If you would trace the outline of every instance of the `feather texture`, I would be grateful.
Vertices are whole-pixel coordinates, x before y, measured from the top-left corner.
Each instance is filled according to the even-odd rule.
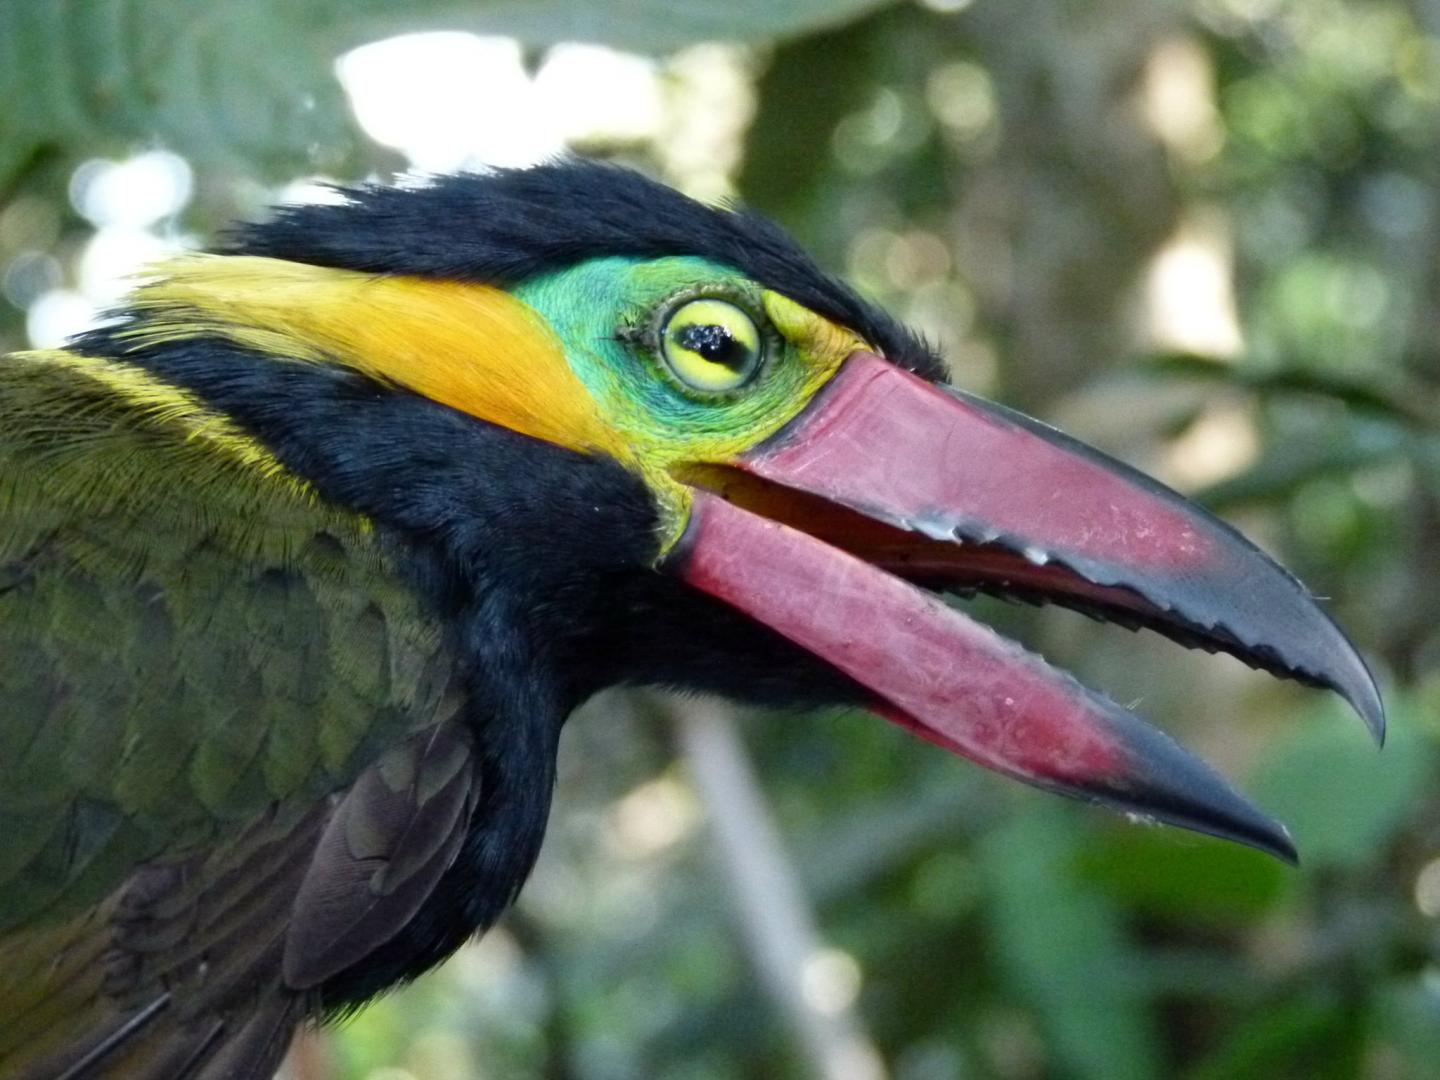
[[[8,975],[0,984],[0,1076],[267,1077],[313,999],[281,976],[291,909],[302,888],[332,896],[330,876],[351,869],[322,839],[338,828],[383,862],[367,907],[345,931],[323,939],[303,903],[298,923],[313,948],[296,947],[304,971],[342,968],[413,910],[452,859],[475,801],[467,742],[442,722],[454,711],[452,661],[439,627],[412,593],[398,556],[364,518],[327,505],[242,431],[175,388],[122,363],[51,352],[0,359],[0,701],[0,950]],[[419,829],[427,830],[424,851],[402,853]]]
[[[415,735],[371,766],[347,792],[326,827],[298,893],[286,939],[283,974],[288,985],[299,990],[312,989],[390,939],[413,917],[458,853],[479,793],[470,746],[462,728],[454,726]]]

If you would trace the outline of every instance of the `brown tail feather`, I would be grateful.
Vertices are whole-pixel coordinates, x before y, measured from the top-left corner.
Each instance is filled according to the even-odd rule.
[[[302,999],[291,995],[269,998],[242,1024],[218,1046],[214,1053],[191,1074],[185,1074],[181,1080],[271,1080],[293,1040],[298,1025],[303,1018]],[[153,1080],[163,1080],[158,1074]]]

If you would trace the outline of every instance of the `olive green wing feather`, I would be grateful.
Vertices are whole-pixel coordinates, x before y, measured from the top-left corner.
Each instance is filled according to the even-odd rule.
[[[467,737],[453,724],[452,665],[442,631],[407,585],[401,560],[360,516],[325,503],[252,439],[185,393],[127,365],[61,351],[0,358],[0,953],[8,972],[0,988],[0,1074],[64,1075],[64,1068],[120,1068],[125,1076],[211,1075],[206,1068],[265,1069],[307,1006],[301,992],[399,930],[452,859],[476,795]],[[419,830],[428,838],[407,860],[399,857]],[[284,984],[282,965],[305,985]]]

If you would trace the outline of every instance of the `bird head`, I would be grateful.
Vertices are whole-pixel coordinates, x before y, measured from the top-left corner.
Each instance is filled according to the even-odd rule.
[[[982,591],[1065,605],[1342,693],[1379,737],[1382,705],[1363,660],[1300,583],[1232,529],[1162,485],[1034,420],[945,385],[939,361],[922,342],[817,268],[776,227],[741,211],[703,206],[625,169],[571,161],[532,169],[343,191],[337,204],[285,208],[270,222],[241,229],[220,252],[177,259],[138,289],[122,318],[79,346],[137,362],[217,406],[327,499],[353,508],[426,557],[433,605],[465,615],[458,636],[480,682],[550,680],[560,712],[604,685],[646,683],[709,691],[773,705],[858,704],[971,761],[1028,783],[1292,856],[1287,834],[1164,734],[942,601],[945,591]]]

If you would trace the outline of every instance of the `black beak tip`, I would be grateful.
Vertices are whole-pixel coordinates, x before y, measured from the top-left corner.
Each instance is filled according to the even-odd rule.
[[[1331,651],[1334,662],[1322,666],[1324,673],[1318,681],[1340,695],[1361,719],[1377,746],[1383,748],[1386,731],[1386,718],[1384,704],[1375,678],[1361,655],[1342,635],[1343,651],[1338,657]]]
[[[1373,676],[1366,667],[1364,673],[1366,678],[1358,684],[1341,690],[1341,694],[1360,716],[1378,747],[1383,748],[1385,741],[1387,723],[1383,701]]]
[[[1285,826],[1257,809],[1247,801],[1232,795],[1221,813],[1219,800],[1213,802],[1200,814],[1174,814],[1169,820],[1197,831],[1247,846],[1272,856],[1292,866],[1298,867],[1300,859],[1293,840]]]
[[[1297,869],[1302,865],[1298,853],[1288,835],[1288,831],[1284,831],[1283,843],[1280,847],[1270,850],[1269,852],[1290,866]]]
[[[1264,819],[1260,829],[1253,828],[1225,837],[1270,855],[1293,867],[1299,867],[1300,863],[1299,855],[1288,830],[1281,824],[1271,819]]]
[[[1108,784],[1090,786],[1089,793],[1125,812],[1131,812],[1214,837],[1252,847],[1291,865],[1299,865],[1298,853],[1287,829],[1248,800],[1209,766],[1198,759],[1165,734],[1143,723],[1136,716],[1116,707],[1111,714],[1113,729],[1127,745],[1130,766]]]
[[[1107,802],[1128,813],[1138,812],[1140,816],[1255,849],[1294,867],[1300,866],[1299,855],[1288,829],[1227,788],[1210,787],[1202,799],[1184,806],[1167,801],[1138,803],[1131,799],[1128,806],[1103,796],[1100,801]]]
[[[1344,699],[1361,719],[1378,747],[1383,747],[1386,730],[1385,708],[1377,682],[1364,657],[1335,622],[1304,593],[1307,610],[1289,611],[1288,620],[1291,626],[1300,628],[1287,635],[1277,629],[1270,634],[1271,639],[1286,642],[1275,654],[1282,659],[1281,668],[1274,671],[1300,676],[1303,681],[1331,689]],[[1287,659],[1285,654],[1292,650],[1297,654]],[[1277,603],[1274,610],[1283,611],[1284,607]]]

